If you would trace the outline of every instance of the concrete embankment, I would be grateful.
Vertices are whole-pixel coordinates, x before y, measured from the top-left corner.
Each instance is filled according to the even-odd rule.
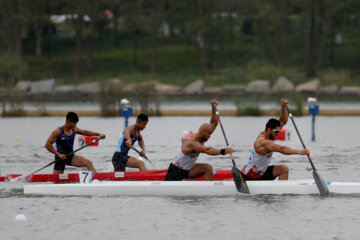
[[[170,116],[209,116],[212,112],[209,110],[161,110],[157,111],[149,111],[148,113],[149,115]],[[65,116],[68,111],[64,110],[49,110],[45,111],[31,110],[26,110],[19,114],[12,114],[11,112],[7,112],[6,116]],[[319,115],[330,116],[360,116],[360,110],[353,110],[331,109],[325,109],[320,111]],[[102,112],[98,110],[71,110],[82,116],[102,116]],[[264,110],[260,110],[260,115],[266,116],[270,116],[279,115],[279,110],[266,109]],[[221,110],[221,115],[228,116],[237,116],[239,113],[235,110],[228,110],[224,109],[226,110]],[[303,110],[303,115],[309,115],[308,110]],[[134,110],[134,114],[135,116],[142,111]],[[116,113],[113,115],[121,115]]]

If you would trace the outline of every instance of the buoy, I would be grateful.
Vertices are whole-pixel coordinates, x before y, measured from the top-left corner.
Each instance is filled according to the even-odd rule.
[[[120,104],[126,106],[124,105],[128,105],[130,103],[129,100],[125,99],[121,99]]]
[[[317,98],[309,97],[308,97],[307,101],[310,103],[312,103],[317,102]]]
[[[22,214],[17,214],[19,215],[16,215],[14,220],[18,222],[22,222],[27,221],[27,220],[26,216]]]
[[[288,140],[290,140],[290,130],[287,129],[283,127],[277,136],[275,140],[283,141]]]
[[[17,141],[20,139],[18,137],[13,137],[15,138],[12,140]]]
[[[100,137],[96,136],[85,136],[82,135],[78,136],[78,138],[79,146],[83,146],[90,143],[94,140],[96,140]],[[93,147],[99,146],[99,141],[95,142],[92,144],[88,146]]]

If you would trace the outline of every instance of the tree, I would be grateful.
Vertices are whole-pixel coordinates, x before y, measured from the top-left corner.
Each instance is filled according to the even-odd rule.
[[[93,69],[94,65],[93,55],[94,47],[94,35],[96,34],[96,30],[95,28],[97,20],[98,22],[99,16],[99,11],[100,1],[98,0],[92,0],[88,2],[86,10],[87,14],[90,18],[90,20],[86,25],[85,34],[84,38],[85,38],[87,49],[87,65],[88,69]]]
[[[321,56],[321,52],[323,44],[323,40],[325,32],[324,33],[325,7],[324,5],[325,1],[323,0],[308,0],[305,5],[306,13],[305,15],[307,19],[306,24],[307,22],[306,46],[306,72],[308,77],[312,77],[317,75],[317,69],[319,68],[319,64]]]
[[[165,13],[166,1],[164,0],[156,1],[152,1],[140,0],[141,10],[141,14],[143,17],[142,25],[143,25],[145,30],[149,33],[150,37],[151,55],[150,66],[151,73],[155,73],[157,69],[157,54],[158,34],[158,30],[162,23],[166,20],[164,17]]]
[[[99,0],[94,0],[88,1],[84,0],[76,1],[64,0],[64,7],[62,11],[65,14],[72,16],[73,27],[75,34],[75,56],[74,73],[76,77],[79,77],[81,73],[81,65],[82,47],[84,42],[86,43],[87,51],[87,65],[88,69],[93,69],[93,55],[95,27],[99,12]]]
[[[225,66],[225,52],[224,54],[225,46],[225,35],[226,25],[228,24],[229,26],[230,34],[233,39],[233,33],[233,16],[237,10],[239,12],[238,6],[240,5],[234,0],[229,0],[227,1],[215,1],[214,4],[214,13],[216,16],[214,23],[215,24],[215,28],[214,30],[217,37],[218,43],[218,57],[219,67],[222,68]]]
[[[21,60],[23,60],[23,53],[22,38],[26,19],[24,15],[24,7],[21,0],[5,0],[0,2],[0,30],[1,28],[0,35],[0,42],[3,50],[9,54],[14,54],[18,55]]]
[[[296,29],[296,25],[291,23],[290,18],[295,15],[296,16],[298,7],[301,3],[297,0],[271,0],[267,1],[259,0],[255,0],[246,2],[247,14],[252,16],[256,25],[258,37],[264,48],[267,57],[272,63],[281,65],[286,67],[290,65],[294,49],[296,49],[296,39],[300,36],[296,36],[302,31],[300,29]]]
[[[1,54],[0,55],[0,81],[2,78],[2,82],[1,86],[9,88],[13,88],[16,84],[16,83],[21,77],[24,71],[27,67],[27,66],[17,55]]]
[[[33,29],[36,40],[35,49],[36,47],[35,52],[36,56],[41,56],[42,54],[42,39],[44,28],[48,27],[50,24],[50,17],[52,9],[51,7],[51,3],[48,2],[50,1],[42,0],[38,0],[36,1],[26,1],[24,2],[25,6],[25,14],[27,21],[27,27]]]
[[[194,1],[190,0],[186,0],[179,2],[177,1],[172,3],[173,7],[178,10],[177,14],[181,14],[182,18],[182,21],[184,21],[186,30],[190,33],[194,40],[198,49],[203,72],[204,76],[210,76],[210,71],[208,62],[207,51],[207,47],[209,34],[213,33],[214,24],[215,18],[213,17],[214,7],[213,1],[207,0],[198,0]]]

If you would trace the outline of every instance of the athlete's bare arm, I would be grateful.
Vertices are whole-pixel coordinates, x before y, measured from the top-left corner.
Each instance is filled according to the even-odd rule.
[[[124,133],[125,143],[127,146],[127,147],[131,148],[132,146],[131,136],[133,136],[134,132],[133,134],[134,129],[133,126],[128,126],[128,127],[124,129]]]
[[[267,141],[263,138],[259,138],[255,141],[254,146],[254,147],[257,153],[264,155],[270,152],[271,151],[267,149],[265,145],[265,141]]]
[[[139,132],[138,139],[138,143],[141,148],[141,151],[140,156],[145,157],[146,153],[145,155],[145,147],[144,140],[141,134]]]
[[[280,124],[281,129],[285,124],[286,126],[286,124],[288,120],[288,113],[286,107],[287,103],[288,105],[288,100],[286,99],[281,99],[281,106],[282,104],[280,116],[279,118]]]
[[[195,141],[191,141],[190,139],[190,141],[186,143],[183,146],[184,153],[189,154],[195,152],[201,153],[205,153],[209,155],[220,155],[221,153],[221,149],[218,149],[211,147],[204,146],[200,143]],[[226,148],[225,149],[225,154],[233,153],[232,152],[232,148],[228,148],[230,147]]]
[[[103,139],[106,137],[105,134],[100,133],[89,130],[79,129],[81,128],[75,127],[75,131],[79,134],[86,136],[98,136]]]
[[[212,107],[212,113],[210,123],[212,125],[213,129],[213,131],[215,130],[218,124],[218,120],[215,109],[214,105],[218,105],[218,101],[214,99],[213,98],[210,102],[210,103]]]
[[[284,146],[277,144],[270,140],[264,140],[263,142],[263,146],[270,152],[279,152],[285,155],[299,154],[300,155],[306,155],[310,153],[308,149],[297,150],[286,146]]]
[[[62,159],[66,159],[66,155],[59,152],[55,149],[53,145],[57,139],[61,135],[61,131],[60,128],[56,128],[51,134],[48,138],[46,142],[45,147],[48,151],[56,155],[60,158]]]

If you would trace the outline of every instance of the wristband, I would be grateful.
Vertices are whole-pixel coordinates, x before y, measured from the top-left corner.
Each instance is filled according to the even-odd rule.
[[[220,150],[220,154],[223,155],[225,155],[225,148],[224,148]]]

